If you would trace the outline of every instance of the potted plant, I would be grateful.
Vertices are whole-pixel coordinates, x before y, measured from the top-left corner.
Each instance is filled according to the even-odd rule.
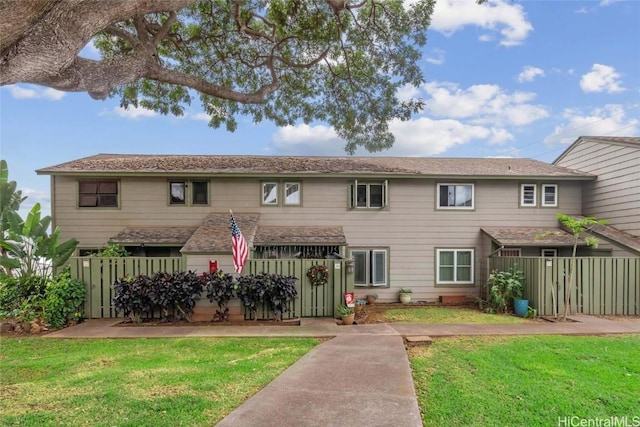
[[[412,291],[413,293],[412,289],[406,288],[400,288],[399,292],[399,296],[401,303],[406,304],[410,303],[411,301]]]
[[[363,299],[359,299],[355,301],[355,312],[356,314],[360,313],[363,309],[363,308],[367,303],[367,301]]]
[[[495,270],[491,272],[488,282],[488,299],[489,307],[484,311],[490,311],[500,313],[507,313],[512,306],[516,314],[520,316],[526,315],[528,307],[528,300],[522,300],[524,288],[524,276],[523,272],[513,268],[506,271],[499,271]]]
[[[337,311],[342,320],[343,325],[352,325],[354,321],[355,317],[355,313],[353,309],[343,304],[337,307]]]
[[[367,304],[373,305],[378,298],[378,295],[375,293],[371,293],[366,296]]]

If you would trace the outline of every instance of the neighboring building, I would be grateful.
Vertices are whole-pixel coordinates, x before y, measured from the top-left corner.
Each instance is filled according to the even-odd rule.
[[[583,215],[606,220],[608,227],[596,227],[593,231],[597,236],[623,244],[637,255],[640,255],[640,137],[605,137],[581,136],[552,163],[555,165],[581,171],[598,176],[595,180],[585,184],[583,191]]]
[[[559,229],[556,214],[581,215],[583,187],[596,180],[593,174],[529,159],[491,158],[475,159],[453,158],[327,157],[122,155],[101,154],[37,170],[38,174],[51,175],[53,223],[61,229],[61,239],[78,238],[80,255],[114,242],[127,246],[137,256],[185,256],[189,270],[206,271],[210,259],[217,259],[222,270],[233,272],[228,210],[232,210],[255,258],[346,257],[354,259],[354,277],[358,297],[374,290],[382,301],[396,301],[398,288],[413,288],[415,300],[436,300],[440,295],[476,297],[487,279],[487,257],[494,255],[552,256],[568,254],[572,243],[571,236]],[[619,256],[630,254],[607,242],[600,248]]]

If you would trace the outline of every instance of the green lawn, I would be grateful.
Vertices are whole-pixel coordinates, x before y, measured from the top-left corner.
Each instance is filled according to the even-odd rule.
[[[530,320],[511,315],[493,314],[489,314],[482,312],[476,308],[426,306],[424,307],[399,308],[386,310],[383,317],[384,321],[391,322],[424,323],[522,323]]]
[[[416,388],[425,426],[547,426],[570,425],[569,423],[559,424],[559,417],[579,417],[583,419],[600,419],[626,416],[628,425],[640,425],[640,336],[588,337],[546,336],[508,337],[463,337],[435,340],[431,346],[410,349],[410,356]]]
[[[59,426],[63,425],[84,426],[198,426],[213,425],[263,387],[317,344],[317,339],[186,338],[182,339],[68,340],[35,338],[0,339],[0,426]]]

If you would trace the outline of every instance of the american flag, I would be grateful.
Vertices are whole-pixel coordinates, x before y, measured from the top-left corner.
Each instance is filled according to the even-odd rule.
[[[231,221],[232,243],[233,263],[234,261],[235,272],[239,274],[241,273],[248,257],[248,248],[247,243],[240,230],[231,212]]]

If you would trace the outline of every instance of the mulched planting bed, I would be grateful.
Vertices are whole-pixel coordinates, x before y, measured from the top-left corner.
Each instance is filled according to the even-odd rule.
[[[294,319],[281,321],[269,320],[238,320],[216,321],[195,321],[189,322],[185,320],[163,322],[156,319],[146,319],[141,322],[134,322],[130,320],[125,320],[115,325],[117,327],[152,327],[175,326],[249,326],[300,326],[300,319]]]

